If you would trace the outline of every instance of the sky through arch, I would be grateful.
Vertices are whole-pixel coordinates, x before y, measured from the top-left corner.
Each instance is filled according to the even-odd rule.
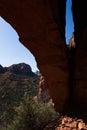
[[[27,48],[26,48],[20,43],[18,39],[19,39],[19,38],[16,31],[12,28],[10,24],[8,24],[5,20],[0,17],[0,64],[3,66],[9,66],[15,63],[15,64],[18,63],[24,62],[30,65],[31,66],[33,71],[35,72],[37,69],[38,71],[37,64],[34,57]],[[71,38],[72,33],[74,30],[74,26],[72,17],[72,13],[71,8],[72,0],[67,0],[66,3],[66,25],[65,30],[66,44],[70,43],[69,42],[70,37]]]
[[[31,66],[33,71],[35,72],[37,69],[38,71],[37,64],[34,57],[27,48],[23,46],[24,45],[20,43],[18,39],[19,39],[17,32],[13,29],[11,25],[6,22],[5,20],[0,17],[0,63],[3,67],[12,65],[13,64],[20,63],[24,62],[30,65]]]
[[[72,14],[72,8],[71,10],[72,4],[72,0],[66,0],[66,21],[65,32],[66,44],[68,44],[70,39],[72,35],[72,32],[74,32],[74,26]]]

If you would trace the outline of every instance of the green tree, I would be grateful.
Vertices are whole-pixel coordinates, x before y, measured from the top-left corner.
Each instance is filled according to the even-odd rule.
[[[56,117],[57,119],[59,114],[55,112],[53,107],[46,104],[38,104],[33,101],[32,98],[31,98],[26,94],[25,94],[22,100],[23,101],[19,103],[21,104],[17,107],[15,109],[16,114],[14,119],[10,125],[9,124],[6,130],[42,130],[44,127],[45,126],[50,122],[56,119]]]

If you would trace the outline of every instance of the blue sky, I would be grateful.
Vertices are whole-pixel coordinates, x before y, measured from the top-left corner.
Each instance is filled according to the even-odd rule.
[[[66,8],[66,26],[65,31],[66,31],[65,35],[66,39],[66,43],[68,44],[70,39],[72,35],[72,32],[74,32],[74,27],[72,15],[71,6],[71,1],[73,0],[67,0],[66,5],[67,5]]]
[[[19,38],[15,30],[4,20],[0,17],[0,64],[3,66],[9,66],[13,64],[24,62],[28,64],[33,68],[31,69],[35,72],[38,69],[37,66],[34,56],[30,53],[30,51],[21,44],[18,39],[19,39]],[[66,35],[65,33],[66,38],[66,42],[67,44],[72,34],[73,30],[73,25],[71,13],[71,10],[69,6],[71,5],[71,0],[67,0],[67,6],[66,11],[67,15],[66,16],[67,21],[66,28]]]
[[[13,64],[20,63],[24,62],[30,65],[31,66],[33,71],[36,71],[37,69],[36,62],[34,57],[27,48],[26,48],[20,43],[18,39],[19,39],[19,38],[15,30],[5,21],[0,17],[0,64],[3,66],[9,66]]]

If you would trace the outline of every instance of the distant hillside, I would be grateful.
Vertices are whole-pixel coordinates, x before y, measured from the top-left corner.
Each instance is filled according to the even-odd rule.
[[[36,76],[36,74],[32,72],[32,70],[30,66],[30,65],[24,63],[20,63],[18,64],[14,64],[8,67],[2,67],[4,66],[0,65],[0,74],[1,74],[8,72],[12,72],[10,73],[21,75],[30,76],[34,77],[32,76]]]
[[[26,93],[30,96],[32,97],[37,95],[39,86],[39,76],[38,76],[34,73],[32,71],[31,67],[28,65],[24,63],[19,63],[21,64],[15,64],[9,67],[2,67],[0,64],[0,122],[1,122],[0,124],[4,125],[5,121],[8,122],[12,120],[14,111],[14,107],[18,106],[21,100],[25,93]]]

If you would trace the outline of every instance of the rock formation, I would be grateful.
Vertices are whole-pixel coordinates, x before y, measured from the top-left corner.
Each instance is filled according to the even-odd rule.
[[[2,16],[7,22],[13,26],[13,27],[17,32],[19,36],[19,39],[22,43],[24,45],[33,53],[36,59],[39,68],[41,72],[45,77],[46,82],[48,87],[54,103],[55,103],[55,109],[60,112],[63,112],[64,108],[67,106],[67,102],[69,98],[69,97],[72,93],[69,88],[71,87],[68,83],[71,78],[68,76],[70,76],[70,72],[68,71],[72,70],[68,68],[68,63],[67,48],[65,44],[65,14],[66,0],[34,0],[30,1],[28,0],[24,1],[16,0],[18,1],[12,0],[0,0],[0,16]],[[72,0],[72,9],[73,13],[74,27],[75,31],[74,31],[76,46],[74,53],[75,53],[74,58],[73,65],[74,63],[73,70],[73,78],[74,76],[73,85],[73,94],[72,96],[74,103],[79,104],[76,106],[81,106],[84,112],[84,108],[87,108],[87,42],[87,12],[87,6],[86,1],[78,0]]]
[[[65,116],[66,117],[61,117],[57,120],[51,123],[44,128],[44,130],[87,130],[87,126],[83,120],[81,119],[73,118]]]
[[[0,74],[7,72],[10,72],[14,74],[22,75],[25,76],[23,75],[28,76],[34,77],[32,76],[38,76],[33,72],[32,71],[32,70],[30,66],[31,65],[29,65],[25,63],[21,63],[17,64],[14,64],[8,67],[4,67],[0,65]]]
[[[87,12],[86,14],[87,10],[87,6],[86,1],[77,0],[73,0],[72,6],[73,12],[74,25],[75,31],[74,33],[76,45],[74,60],[74,91],[73,95],[75,104],[78,106],[79,113],[82,114],[83,117],[84,115],[87,120],[87,111],[86,113],[87,109]]]
[[[69,117],[65,116],[67,117],[61,117],[59,126],[54,130],[74,130],[72,129],[77,130],[87,130],[87,126],[86,125],[83,121],[82,119],[76,119],[78,118],[73,119]]]
[[[66,0],[45,0],[47,1],[41,0],[34,0],[30,1],[30,0],[23,1],[17,0],[18,1],[12,0],[14,1],[8,0],[9,1],[4,0],[0,0],[0,14],[8,23],[12,25],[12,26],[17,32],[19,36],[19,40],[33,53],[36,59],[39,68],[42,74],[45,78],[48,86],[49,86],[49,90],[54,102],[55,102],[55,109],[60,112],[63,111],[63,107],[64,107],[68,99],[68,66],[66,50],[67,50],[65,43],[65,8]]]
[[[73,31],[72,36],[70,39],[69,44],[70,48],[75,48],[75,44],[76,46],[74,37],[74,33]]]
[[[50,105],[54,106],[54,104],[52,100],[52,98],[49,91],[47,86],[46,85],[44,76],[40,76],[39,87],[38,95],[34,97],[34,100],[39,103],[46,103]]]

